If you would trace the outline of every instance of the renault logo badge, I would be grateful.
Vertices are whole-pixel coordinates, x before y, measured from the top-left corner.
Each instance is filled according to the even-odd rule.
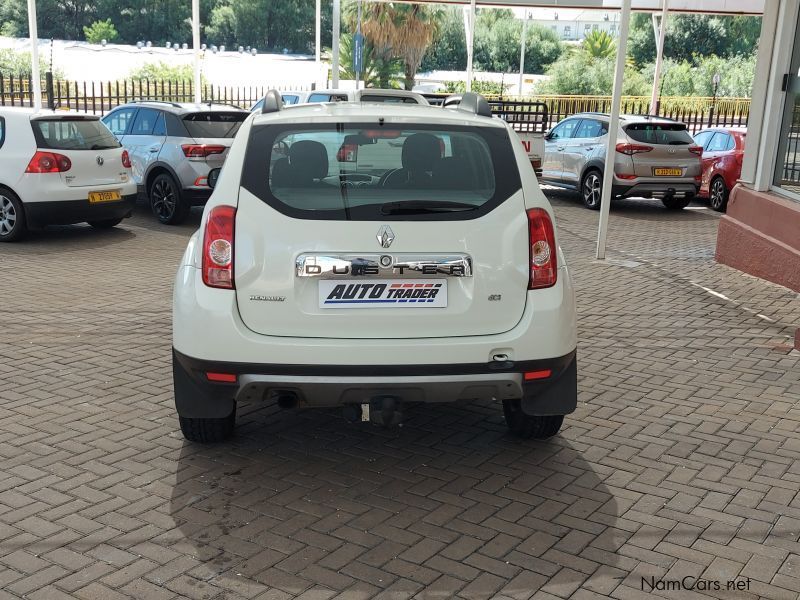
[[[381,247],[385,248],[389,248],[395,239],[395,235],[391,228],[387,225],[383,225],[379,230],[376,237]]]

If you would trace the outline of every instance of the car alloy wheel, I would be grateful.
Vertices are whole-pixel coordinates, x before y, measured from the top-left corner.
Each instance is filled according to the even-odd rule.
[[[584,204],[591,209],[595,209],[599,207],[601,202],[602,188],[602,178],[597,172],[590,172],[584,179],[582,188],[582,195]]]
[[[164,178],[159,178],[153,185],[151,192],[151,200],[152,210],[160,220],[165,221],[170,219],[175,212],[178,199],[174,187],[168,179]]]
[[[8,236],[12,234],[17,224],[17,215],[16,208],[12,202],[11,199],[3,195],[0,195],[0,236]]]
[[[721,178],[717,178],[711,183],[710,198],[710,204],[713,209],[719,211],[724,210],[726,198],[726,190],[724,182]]]

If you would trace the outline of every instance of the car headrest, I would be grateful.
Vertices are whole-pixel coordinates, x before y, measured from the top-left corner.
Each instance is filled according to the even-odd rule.
[[[310,140],[303,140],[293,143],[289,150],[289,162],[295,175],[301,175],[305,179],[321,179],[327,176],[328,172],[328,155],[325,147],[322,143]]]
[[[438,138],[431,134],[423,133],[417,133],[410,136],[404,141],[401,158],[403,167],[413,172],[426,171],[432,171],[434,166],[441,156],[441,146]]]

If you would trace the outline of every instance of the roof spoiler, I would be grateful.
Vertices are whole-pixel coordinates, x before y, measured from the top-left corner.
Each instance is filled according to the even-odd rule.
[[[479,94],[469,92],[461,94],[448,96],[441,105],[445,108],[456,108],[479,116],[492,117],[491,107],[485,97]]]
[[[283,104],[282,97],[279,91],[274,89],[268,91],[265,95],[261,113],[264,114],[277,112],[283,109]]]

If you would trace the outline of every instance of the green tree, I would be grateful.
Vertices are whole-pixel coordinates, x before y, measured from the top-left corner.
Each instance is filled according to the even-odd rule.
[[[396,59],[384,59],[380,57],[370,43],[366,41],[363,52],[361,79],[365,87],[395,88],[399,87],[398,74],[402,71],[403,65]],[[344,33],[340,38],[340,79],[356,80],[356,74],[353,70],[354,38],[352,34]]]
[[[424,58],[420,68],[424,71],[441,70],[466,70],[467,58],[463,13],[460,7],[443,7],[438,31],[433,40],[429,49]]]
[[[26,76],[30,75],[32,68],[32,61],[30,52],[19,52],[9,49],[0,49],[0,73],[9,76]],[[55,78],[58,79],[63,79],[63,71],[60,69],[51,69],[51,65],[48,65],[49,53],[40,55],[40,69],[42,73],[52,70]]]
[[[599,30],[593,30],[586,34],[581,46],[582,50],[589,56],[593,58],[608,58],[616,55],[616,41],[608,32]]]
[[[193,66],[189,64],[176,65],[161,61],[156,63],[147,63],[131,71],[127,77],[131,79],[175,81],[183,80],[188,81],[193,80],[194,74]]]
[[[614,58],[594,58],[587,55],[583,52],[574,52],[563,57],[551,65],[547,72],[549,79],[540,84],[537,93],[564,95],[608,95],[612,92],[615,64]],[[623,81],[623,95],[642,95],[649,94],[651,85],[643,75],[631,65],[626,65]]]
[[[94,44],[100,43],[104,40],[110,42],[114,40],[118,37],[118,32],[110,18],[102,21],[99,20],[92,23],[91,25],[83,27],[84,34],[87,42]]]

